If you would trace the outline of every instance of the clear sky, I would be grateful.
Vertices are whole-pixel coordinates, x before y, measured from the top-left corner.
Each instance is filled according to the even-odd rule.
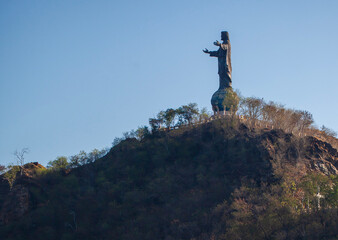
[[[90,151],[95,148],[110,147],[114,138],[119,137],[125,132],[147,124],[149,117],[154,117],[159,111],[193,102],[211,110],[210,101],[212,94],[218,89],[217,60],[203,53],[202,49],[216,50],[212,43],[220,37],[220,31],[229,30],[232,47],[233,87],[240,90],[244,96],[255,96],[285,104],[286,107],[311,111],[318,126],[324,125],[338,132],[338,1],[332,0],[277,1],[263,0],[204,1],[192,0],[150,1],[146,0],[80,1],[62,0],[54,1],[21,1],[1,0],[0,8],[0,164],[14,162],[13,151],[26,147],[31,151],[26,157],[26,162],[37,161],[44,164],[60,155],[68,156],[76,154],[81,150]]]

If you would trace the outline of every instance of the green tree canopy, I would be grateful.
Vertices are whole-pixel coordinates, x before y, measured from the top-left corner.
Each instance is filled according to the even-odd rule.
[[[165,125],[169,128],[171,127],[175,119],[177,112],[175,109],[170,108],[165,111],[163,117],[164,115],[164,121]]]
[[[232,113],[236,113],[238,109],[239,102],[239,98],[237,94],[232,88],[228,88],[227,91],[226,95],[224,99],[223,104],[224,108],[231,111]]]
[[[17,174],[20,170],[21,169],[20,166],[13,165],[9,165],[7,168],[7,172],[5,174],[4,172],[3,178],[8,182],[10,189],[11,190],[13,186],[17,176]]]
[[[67,168],[69,163],[68,164],[68,160],[67,157],[63,156],[59,156],[61,157],[57,157],[54,161],[50,161],[47,166],[47,168],[50,168],[54,170],[66,169]]]
[[[196,103],[189,103],[191,104],[181,106],[181,107],[177,109],[177,113],[181,116],[182,116],[183,120],[187,122],[190,125],[192,121],[199,113],[199,111]]]

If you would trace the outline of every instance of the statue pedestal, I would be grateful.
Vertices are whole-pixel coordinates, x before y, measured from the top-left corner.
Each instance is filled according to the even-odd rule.
[[[216,91],[212,96],[211,101],[212,108],[214,112],[218,113],[221,112],[228,111],[231,109],[227,107],[225,109],[223,103],[225,98],[228,91],[226,90],[231,89],[231,87],[227,87],[229,88],[221,88]]]

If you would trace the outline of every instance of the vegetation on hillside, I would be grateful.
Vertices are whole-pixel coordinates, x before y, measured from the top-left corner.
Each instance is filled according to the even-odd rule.
[[[171,108],[160,112],[156,117],[149,120],[150,128],[146,126],[124,134],[122,138],[115,139],[109,152],[96,150],[89,153],[82,152],[69,158],[62,156],[50,162],[47,170],[39,169],[30,175],[34,181],[21,178],[17,171],[18,184],[30,190],[29,210],[24,216],[0,227],[0,235],[7,239],[161,239],[169,240],[178,239],[198,240],[235,239],[337,239],[338,211],[338,175],[318,171],[312,166],[314,161],[323,161],[324,155],[313,145],[313,141],[329,154],[325,159],[327,165],[337,167],[338,152],[331,145],[303,134],[312,128],[312,115],[307,112],[287,109],[280,105],[255,98],[242,98],[239,103],[238,114],[245,117],[240,118],[235,115],[209,121],[210,117],[206,110],[199,111],[196,104],[189,104],[176,109]],[[321,128],[318,132],[333,138],[333,131]],[[6,193],[0,195],[0,205],[6,201]]]

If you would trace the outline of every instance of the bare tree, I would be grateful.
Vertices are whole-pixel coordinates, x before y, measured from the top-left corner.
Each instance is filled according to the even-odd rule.
[[[304,133],[305,129],[309,128],[313,122],[314,122],[313,117],[311,113],[307,111],[297,111],[301,116],[300,120],[298,126],[299,124],[299,127],[300,133]]]
[[[208,120],[211,116],[208,111],[207,108],[203,107],[205,108],[202,108],[199,114],[199,120],[200,122],[204,122]]]
[[[328,128],[325,126],[323,124],[320,130],[325,136],[334,137],[338,136],[337,135],[337,133],[333,130],[329,128]]]
[[[262,119],[263,121],[272,125],[274,124],[274,119],[276,118],[277,112],[277,107],[275,103],[271,101],[269,103],[265,103],[262,109]]]
[[[23,171],[23,167],[25,163],[25,157],[24,159],[25,154],[29,153],[29,149],[27,148],[22,148],[24,149],[19,150],[21,151],[15,150],[14,155],[16,157],[17,163],[20,167],[20,174],[22,177]]]
[[[292,110],[289,110],[287,111],[289,115],[288,116],[287,127],[287,131],[291,132],[292,133],[293,133],[295,129],[296,129],[298,124],[301,119],[301,115],[296,111]]]
[[[250,98],[244,98],[242,101],[241,99],[240,108],[241,113],[247,117],[249,119],[251,127],[253,127],[258,119],[259,120],[262,114],[262,109],[264,105],[264,103],[263,99],[252,97],[248,97]]]

